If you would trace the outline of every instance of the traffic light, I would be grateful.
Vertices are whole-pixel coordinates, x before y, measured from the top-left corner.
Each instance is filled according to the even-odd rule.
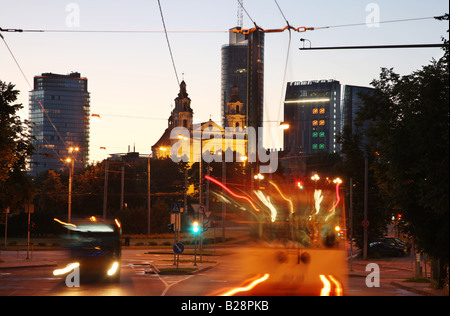
[[[297,181],[297,187],[301,190],[305,189],[304,188],[304,185],[302,181]]]
[[[194,221],[192,227],[192,232],[196,234],[197,233],[199,232],[199,223],[198,221]]]

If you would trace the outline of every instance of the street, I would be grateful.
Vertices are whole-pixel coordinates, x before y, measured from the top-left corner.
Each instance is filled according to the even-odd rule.
[[[174,254],[163,254],[153,250],[150,255],[146,250],[127,249],[123,250],[120,283],[93,283],[83,284],[79,287],[66,287],[65,276],[53,276],[54,264],[60,267],[64,266],[67,261],[66,251],[44,251],[34,252],[34,258],[28,261],[30,266],[17,268],[12,267],[4,268],[7,257],[16,257],[16,252],[2,252],[3,266],[0,270],[0,295],[5,296],[138,296],[205,296],[218,294],[241,285],[247,276],[242,275],[239,267],[234,264],[237,260],[239,255],[239,248],[231,250],[229,254],[212,256],[203,256],[203,262],[197,261],[199,270],[196,274],[164,275],[155,271],[166,267],[173,268]],[[355,261],[348,277],[348,289],[344,289],[344,295],[351,296],[414,296],[418,294],[393,286],[392,281],[398,279],[407,279],[412,273],[402,268],[399,264],[407,265],[410,259],[406,257],[397,259],[389,266],[380,265],[380,287],[369,288],[366,283],[365,263]],[[188,267],[193,268],[192,256],[188,255],[180,258],[180,269]],[[15,264],[25,261],[9,259]],[[32,267],[31,265],[41,263],[45,265]]]

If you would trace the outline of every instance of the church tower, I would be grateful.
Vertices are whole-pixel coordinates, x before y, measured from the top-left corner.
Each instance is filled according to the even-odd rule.
[[[191,107],[191,100],[188,96],[186,89],[186,84],[184,80],[180,83],[180,91],[177,98],[175,100],[175,107],[172,112],[169,121],[169,128],[181,127],[185,127],[191,132],[193,127],[193,111]]]
[[[225,127],[229,127],[233,129],[237,129],[241,128],[242,130],[247,127],[246,118],[246,111],[244,105],[240,100],[239,93],[239,88],[235,85],[232,89],[232,95],[230,100],[227,104],[227,112],[225,113],[226,123]]]

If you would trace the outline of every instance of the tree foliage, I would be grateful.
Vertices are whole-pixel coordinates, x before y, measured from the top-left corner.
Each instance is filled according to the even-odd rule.
[[[364,96],[364,106],[358,114],[359,127],[368,122],[369,126],[364,132],[368,140],[367,152],[373,156],[371,167],[377,185],[387,206],[401,212],[406,223],[405,229],[413,238],[419,249],[440,260],[441,264],[448,265],[449,253],[449,93],[448,41],[445,40],[444,56],[439,61],[433,60],[429,64],[409,75],[400,76],[391,69],[383,68],[379,78],[371,83],[375,88],[374,94]]]
[[[4,209],[8,207],[15,208],[20,207],[32,200],[33,194],[33,187],[29,179],[26,175],[27,160],[32,153],[33,149],[29,132],[29,124],[26,120],[24,123],[16,113],[23,108],[21,104],[15,104],[19,92],[13,84],[0,81],[0,210]]]

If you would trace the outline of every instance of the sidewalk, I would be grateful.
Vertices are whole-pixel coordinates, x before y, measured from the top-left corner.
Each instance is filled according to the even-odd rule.
[[[406,257],[401,257],[399,258],[389,258],[371,259],[363,260],[359,258],[354,258],[351,267],[349,262],[349,277],[366,277],[372,271],[366,271],[366,266],[371,263],[375,263],[379,265],[380,269],[381,280],[387,282],[396,287],[412,292],[425,296],[448,296],[448,288],[447,293],[443,290],[431,288],[431,283],[415,282],[409,282],[414,276],[415,272],[410,258]],[[430,271],[428,266],[428,273]]]
[[[28,260],[26,256],[26,250],[24,254],[22,251],[17,256],[16,252],[10,251],[2,251],[0,258],[0,270],[5,269],[21,268],[38,267],[47,267],[56,266],[57,262],[35,256],[34,259],[30,254]]]

